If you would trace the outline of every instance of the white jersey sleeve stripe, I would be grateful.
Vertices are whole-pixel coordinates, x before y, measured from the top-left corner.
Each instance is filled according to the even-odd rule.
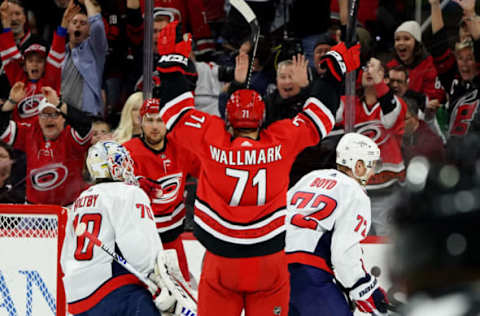
[[[311,97],[306,102],[304,108],[304,112],[314,123],[318,127],[322,133],[322,136],[325,137],[332,129],[335,123],[335,119],[331,112],[322,102],[315,98]]]
[[[182,94],[166,103],[164,107],[161,109],[160,114],[162,119],[165,123],[168,130],[172,128],[181,115],[181,114],[190,109],[194,109],[194,100],[193,95],[190,91]]]

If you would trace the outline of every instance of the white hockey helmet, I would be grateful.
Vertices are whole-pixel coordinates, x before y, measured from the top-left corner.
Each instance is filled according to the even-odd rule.
[[[100,141],[90,147],[86,160],[86,164],[91,177],[96,180],[99,179],[111,179],[115,181],[122,181],[131,184],[137,184],[137,182],[133,170],[133,162],[128,151],[125,147],[114,141]]]
[[[346,133],[340,140],[336,148],[336,164],[347,167],[352,170],[353,175],[360,180],[363,185],[365,185],[372,170],[379,166],[380,160],[380,150],[374,141],[368,137],[358,133]],[[359,176],[355,174],[355,165],[358,160],[363,161],[367,170],[363,176]]]

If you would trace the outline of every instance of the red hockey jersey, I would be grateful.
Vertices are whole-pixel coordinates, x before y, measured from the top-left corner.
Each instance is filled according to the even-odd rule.
[[[445,92],[437,75],[437,71],[434,65],[433,57],[429,55],[420,62],[413,67],[407,67],[409,75],[409,79],[408,84],[409,89],[426,95],[430,99],[437,99],[442,104],[445,100]],[[387,64],[387,68],[389,69],[399,65],[398,60],[394,58]]]
[[[37,119],[33,124],[9,122],[9,126],[1,136],[1,140],[17,149],[25,151],[27,160],[26,198],[28,202],[39,204],[55,204],[64,206],[71,204],[82,191],[88,186],[82,176],[82,171],[85,155],[90,145],[91,132],[82,138],[74,129],[67,125],[56,140],[45,140]]]
[[[182,149],[174,142],[170,141],[171,136],[167,135],[164,148],[159,151],[153,150],[146,145],[141,138],[133,138],[123,144],[129,151],[134,163],[135,175],[147,177],[158,182],[161,188],[163,196],[155,198],[150,197],[151,203],[155,218],[156,226],[163,243],[175,240],[183,231],[183,223],[185,216],[184,193],[187,174],[195,176],[200,168],[199,162],[197,158],[186,150]]]
[[[38,113],[38,105],[43,97],[41,93],[41,87],[48,86],[56,90],[58,94],[60,93],[61,79],[61,65],[65,56],[65,35],[60,35],[55,32],[52,44],[47,57],[45,67],[45,72],[41,79],[34,81],[29,80],[23,66],[23,58],[15,43],[12,31],[8,31],[0,34],[0,54],[6,74],[11,86],[20,81],[25,83],[26,97],[19,102],[13,112],[13,121],[20,123],[33,123]]]
[[[258,139],[239,137],[233,138],[222,119],[194,109],[194,100],[191,92],[185,92],[167,103],[160,111],[173,140],[190,149],[200,159],[202,167],[199,177],[195,206],[195,234],[198,239],[210,252],[225,257],[249,257],[265,255],[282,251],[285,245],[285,234],[286,196],[289,180],[290,169],[298,153],[306,147],[317,144],[333,127],[334,117],[328,108],[315,98],[308,98],[302,112],[293,118],[277,121],[261,131]]]
[[[371,178],[366,186],[367,190],[373,190],[386,188],[397,182],[403,182],[405,175],[405,168],[401,150],[402,140],[404,132],[405,118],[407,107],[403,100],[390,93],[389,94],[379,97],[377,103],[369,105],[358,97],[356,99],[354,130],[371,138],[378,146],[381,152],[382,166],[380,170]],[[342,97],[340,107],[336,115],[337,127],[344,128],[345,115],[344,110],[345,97]],[[382,102],[386,103],[388,110],[382,110]],[[334,133],[343,132],[343,130]],[[389,106],[390,103],[394,106]]]

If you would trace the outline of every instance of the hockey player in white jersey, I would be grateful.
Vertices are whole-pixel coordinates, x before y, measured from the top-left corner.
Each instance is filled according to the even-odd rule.
[[[388,301],[385,292],[378,284],[376,278],[368,273],[363,265],[360,243],[367,235],[371,224],[370,200],[366,193],[364,186],[373,174],[375,166],[380,158],[380,149],[370,138],[357,133],[348,133],[341,138],[336,149],[337,170],[331,169],[313,171],[302,178],[288,192],[287,199],[288,213],[287,218],[286,249],[289,267],[291,286],[289,316],[303,316],[324,315],[349,316],[353,314],[344,292],[360,311],[378,315],[386,314]]]
[[[112,257],[84,236],[75,236],[74,229],[81,223],[85,223],[87,231],[104,243],[109,249],[113,249],[141,274],[150,276],[160,288],[164,288],[153,271],[156,263],[161,257],[162,245],[156,229],[148,196],[136,185],[131,158],[124,147],[114,142],[99,142],[89,149],[86,164],[91,177],[97,183],[83,192],[74,202],[67,227],[66,234],[62,250],[61,263],[64,274],[63,280],[68,304],[68,310],[71,314],[89,316],[129,315],[156,316],[161,315],[159,310],[169,308],[165,304],[173,304],[174,299],[167,297],[168,291],[163,291],[154,301],[152,295],[138,279],[114,261]]]

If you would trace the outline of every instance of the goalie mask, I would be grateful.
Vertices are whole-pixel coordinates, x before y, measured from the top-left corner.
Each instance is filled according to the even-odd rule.
[[[375,142],[368,137],[358,133],[346,133],[340,140],[336,148],[336,164],[350,168],[355,178],[357,178],[364,186],[368,180],[370,173],[379,167],[380,159],[380,151]],[[357,175],[355,171],[355,166],[358,160],[362,160],[366,168],[366,172],[361,176]]]
[[[234,92],[226,103],[226,115],[227,123],[234,128],[258,128],[262,125],[265,118],[265,105],[260,95],[256,91],[248,89],[242,89]]]
[[[136,184],[137,182],[133,172],[133,161],[125,147],[113,141],[99,141],[89,149],[86,160],[86,164],[91,177],[96,180],[101,179],[111,179],[115,181],[122,181],[131,184]]]

